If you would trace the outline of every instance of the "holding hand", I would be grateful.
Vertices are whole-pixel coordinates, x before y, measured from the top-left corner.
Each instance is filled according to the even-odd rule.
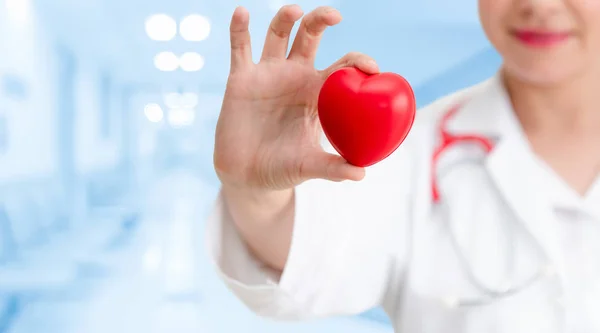
[[[294,25],[304,14],[298,5],[289,5],[281,8],[271,22],[259,64],[253,63],[249,30],[249,12],[242,7],[238,7],[233,14],[230,27],[231,41],[231,67],[219,120],[217,125],[214,158],[215,169],[222,183],[239,188],[267,190],[279,190],[292,188],[309,179],[320,178],[333,181],[350,180],[361,180],[364,176],[365,169],[348,164],[342,157],[325,152],[321,146],[321,130],[317,110],[318,94],[326,78],[337,69],[353,66],[367,73],[378,73],[378,66],[370,57],[356,53],[349,53],[324,70],[315,70],[314,63],[319,43],[326,28],[341,22],[341,14],[332,7],[320,7],[304,16],[289,54],[287,52],[291,31]]]

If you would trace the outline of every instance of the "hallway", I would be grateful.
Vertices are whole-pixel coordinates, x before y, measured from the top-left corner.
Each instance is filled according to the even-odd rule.
[[[391,327],[359,318],[342,318],[309,323],[277,323],[255,317],[237,301],[217,278],[206,256],[203,239],[204,233],[204,223],[213,199],[217,192],[217,187],[203,183],[201,179],[190,172],[176,171],[157,181],[147,193],[144,208],[144,214],[138,228],[127,239],[116,245],[101,259],[110,266],[107,275],[79,282],[77,286],[61,295],[38,300],[24,307],[21,313],[13,323],[10,333],[42,332],[47,333],[126,333],[209,332],[213,333],[246,332],[347,332],[376,333],[391,332]]]

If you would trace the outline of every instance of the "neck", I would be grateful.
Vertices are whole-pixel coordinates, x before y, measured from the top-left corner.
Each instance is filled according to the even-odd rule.
[[[600,135],[600,75],[593,70],[567,81],[552,85],[535,85],[519,79],[503,71],[503,79],[512,101],[515,112],[525,132],[529,134],[544,132],[553,136],[574,135],[594,135],[597,140]]]

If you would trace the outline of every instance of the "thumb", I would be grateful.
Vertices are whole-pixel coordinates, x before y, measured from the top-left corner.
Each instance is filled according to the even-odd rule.
[[[327,77],[337,70],[342,68],[349,67],[355,67],[360,70],[368,74],[374,74],[379,73],[379,67],[376,61],[371,57],[361,53],[356,52],[352,52],[347,54],[338,60],[327,68],[321,71],[323,77]]]
[[[365,168],[352,165],[347,162],[343,157],[323,151],[320,151],[308,154],[300,161],[301,169],[301,177],[306,180],[319,178],[337,182],[345,180],[360,181],[365,177]]]

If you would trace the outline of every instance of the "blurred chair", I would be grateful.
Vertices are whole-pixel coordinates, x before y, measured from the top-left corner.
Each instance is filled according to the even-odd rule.
[[[81,265],[86,265],[96,256],[101,254],[104,248],[114,234],[119,231],[110,229],[110,221],[99,221],[89,216],[74,214],[63,208],[68,205],[77,210],[78,202],[65,203],[60,195],[54,192],[38,189],[30,194],[25,201],[43,232],[45,241],[41,244],[21,249],[21,256],[32,265],[40,266],[48,264],[55,266],[70,267],[80,274]]]
[[[118,212],[100,213],[96,210],[92,209],[81,214],[72,214],[61,207],[85,205],[85,202],[64,202],[61,195],[52,190],[52,187],[43,182],[38,185],[22,184],[5,188],[3,192],[4,196],[0,198],[1,210],[4,217],[0,224],[2,230],[0,245],[0,292],[15,292],[21,295],[33,295],[60,291],[75,284],[81,276],[83,271],[90,273],[90,266],[94,267],[99,266],[106,267],[107,263],[102,256],[106,250],[123,232],[137,217],[135,209],[127,210],[128,204],[116,205],[111,208],[121,208]]]
[[[47,235],[64,231],[69,227],[69,214],[66,208],[66,203],[64,198],[64,194],[60,191],[59,186],[55,184],[50,184],[46,187],[48,188],[31,190],[29,195],[34,204],[34,205],[35,214]]]
[[[48,255],[52,252],[44,252],[49,249],[41,249],[43,237],[40,226],[34,217],[31,208],[23,197],[12,195],[9,199],[5,198],[0,207],[0,227],[1,233],[0,246],[0,293],[12,293],[20,295],[30,295],[55,291],[73,282],[76,277],[76,271],[73,266],[51,260],[47,261],[40,258],[35,258],[35,254]],[[40,249],[37,253],[32,249]]]
[[[137,222],[139,210],[131,193],[119,187],[116,179],[109,180],[105,177],[84,182],[74,202],[68,202],[54,182],[40,182],[6,185],[0,190],[0,333],[7,331],[11,322],[30,301],[42,297],[64,297],[85,289],[89,286],[87,278],[98,277],[98,266],[103,274],[110,270],[111,260],[103,256],[117,242],[122,241],[124,234],[130,235]]]
[[[64,270],[60,267],[41,267],[21,261],[19,255],[19,246],[34,244],[40,237],[31,220],[27,220],[28,215],[21,207],[13,208],[10,214],[4,203],[0,203],[0,332],[6,332],[20,311],[25,299],[32,295],[41,293],[52,292],[72,282],[75,276],[73,271]],[[21,222],[16,229],[12,221],[17,219]]]
[[[129,237],[138,224],[140,217],[142,208],[140,204],[140,196],[129,185],[131,182],[127,179],[125,174],[117,172],[120,170],[111,170],[103,172],[98,172],[89,176],[86,181],[85,194],[85,202],[87,215],[98,221],[103,221],[105,227],[104,232],[110,235],[111,240],[109,246],[115,247],[124,243]]]
[[[81,277],[102,276],[109,271],[112,264],[110,256],[106,256],[115,242],[119,242],[125,235],[129,235],[138,218],[138,209],[131,198],[127,200],[112,179],[107,177],[91,177],[81,182],[81,188],[77,189],[72,202],[67,202],[60,191],[46,191],[39,189],[32,193],[30,205],[32,209],[38,212],[38,219],[40,224],[44,229],[48,238],[47,242],[41,246],[33,247],[27,256],[29,261],[40,262],[51,262],[61,266],[73,266]],[[110,198],[109,202],[99,202],[98,197]],[[99,189],[109,187],[99,194]]]

